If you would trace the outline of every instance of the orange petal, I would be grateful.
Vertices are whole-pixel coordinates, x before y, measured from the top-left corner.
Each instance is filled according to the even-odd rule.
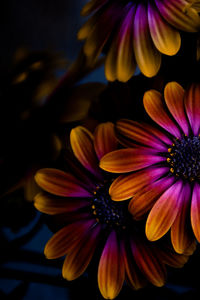
[[[84,16],[90,15],[89,14],[103,6],[108,0],[92,0],[90,1],[84,5],[84,6],[81,11],[81,15]]]
[[[127,148],[129,149],[122,149],[111,152],[107,154],[101,159],[100,163],[100,167],[105,170],[110,172],[117,173],[124,173],[132,171],[135,171],[165,160],[165,158],[158,155],[154,155],[150,151],[141,147],[136,148],[138,149]]]
[[[137,9],[134,20],[134,37],[133,41],[135,56],[136,60],[141,71],[145,76],[150,77],[155,76],[158,71],[160,67],[161,63],[161,56],[160,52],[156,49],[152,41],[150,34],[147,13],[147,9],[146,5],[142,4],[138,4]]]
[[[77,127],[71,130],[70,137],[71,146],[75,156],[85,168],[93,174],[98,177],[102,177],[100,171],[98,167],[98,160],[95,151],[94,152],[93,135],[87,129],[81,126],[77,126]]]
[[[38,185],[43,189],[48,192],[59,196],[70,197],[92,197],[92,194],[82,187],[82,183],[75,178],[75,177],[68,173],[66,173],[60,170],[54,169],[46,168],[38,171],[35,176],[35,180]]]
[[[40,192],[42,193],[37,194],[34,199],[34,206],[40,211],[47,214],[53,215],[62,213],[75,211],[88,205],[89,205],[89,201],[83,200],[84,199],[66,198],[60,198],[51,196],[47,194]]]
[[[182,197],[181,195],[182,201],[181,206],[177,216],[172,226],[171,231],[171,238],[172,244],[176,252],[181,254],[185,252],[187,248],[191,245],[194,239],[193,236],[190,226],[190,219],[189,215],[190,211],[191,193],[190,185],[188,183],[187,185],[183,187],[182,192]]]
[[[153,182],[165,174],[168,170],[168,168],[148,168],[141,171],[136,172],[129,175],[122,175],[115,179],[111,185],[109,191],[110,195],[113,200],[118,201],[129,199],[131,197],[137,192],[139,191],[152,182]]]
[[[103,123],[97,126],[97,127],[94,134],[94,147],[99,160],[106,154],[112,151],[117,149],[117,140],[115,136],[114,128],[114,124],[110,122],[106,122],[108,123]]]
[[[91,220],[85,220],[77,221],[71,224],[66,226],[60,230],[55,234],[53,236],[47,243],[45,247],[44,252],[47,258],[50,259],[54,259],[62,256],[69,252],[71,248],[73,248],[74,243],[85,235],[88,230],[96,223],[96,222],[95,218]]]
[[[146,244],[145,241],[141,242],[137,239],[138,240],[134,239],[135,240],[131,240],[131,247],[132,251],[135,261],[138,266],[140,270],[151,283],[156,286],[163,286],[165,282],[166,272],[165,268],[162,262],[160,261],[159,256],[159,252],[154,251],[150,244]]]
[[[179,181],[174,184],[168,189],[164,192],[154,205],[149,214],[147,219],[146,226],[146,235],[149,240],[154,241],[159,239],[169,230],[173,223],[178,213],[180,207],[181,201],[180,196],[182,187],[182,183],[183,182]]]
[[[199,243],[200,241],[200,195],[200,185],[197,183],[195,183],[193,190],[192,196],[191,211],[191,223],[193,231],[195,236]]]
[[[62,274],[64,278],[70,281],[75,279],[82,275],[88,266],[94,254],[96,248],[98,244],[98,240],[101,229],[101,227],[98,223],[98,225],[94,227],[88,231],[84,238],[78,241],[67,255],[64,262],[62,270]]]
[[[159,12],[154,3],[148,2],[148,19],[150,30],[151,36],[155,46],[162,53],[168,55],[175,55],[178,51],[180,48],[181,44],[181,40],[180,33],[168,23],[165,21]]]
[[[134,195],[130,202],[129,201],[129,206],[128,208],[131,214],[133,215],[134,219],[140,219],[149,211],[160,196],[168,187],[172,185],[174,181],[173,177],[166,178],[168,177],[163,177],[163,178],[154,182],[150,183],[145,187],[141,189],[138,189],[138,193]]]
[[[104,298],[108,299],[112,299],[116,297],[119,293],[122,287],[125,277],[125,272],[123,258],[121,254],[120,247],[118,243],[117,238],[115,231],[112,231],[109,236],[107,240],[103,251],[100,260],[98,270],[98,283],[100,291]]]
[[[188,260],[189,256],[181,254],[178,254],[174,252],[171,248],[172,247],[165,247],[165,249],[161,248],[159,250],[159,256],[163,263],[168,265],[174,268],[180,268],[184,266],[184,265]]]
[[[176,82],[169,82],[165,87],[164,93],[165,101],[169,110],[173,116],[174,118],[182,129],[185,134],[189,134],[189,125],[187,120],[186,117],[184,105],[184,96],[185,92],[183,88]]]
[[[181,134],[179,130],[176,125],[168,115],[164,106],[164,100],[163,102],[162,97],[161,93],[160,93],[155,90],[150,90],[146,92],[145,93],[143,98],[144,106],[146,111],[153,120],[162,127],[176,137],[181,137]]]

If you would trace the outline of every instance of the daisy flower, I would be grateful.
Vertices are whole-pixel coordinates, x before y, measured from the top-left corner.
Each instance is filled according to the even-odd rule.
[[[131,0],[127,1],[119,0],[115,1],[109,0],[91,0],[82,8],[82,15],[86,16],[93,14],[83,26],[78,33],[78,39],[85,40],[84,48],[85,54],[93,60],[97,58],[104,48],[106,51],[105,72],[106,78],[110,81],[118,80],[125,82],[133,76],[137,65],[143,74],[148,77],[156,75],[160,68],[161,62],[161,54],[172,56],[176,54],[179,50],[181,45],[181,40],[180,31],[191,32],[197,32],[200,28],[200,18],[196,9],[195,3],[199,1],[179,0]]]
[[[66,224],[47,242],[44,252],[47,258],[54,259],[66,255],[62,270],[63,277],[70,281],[79,277],[87,268],[98,248],[100,255],[98,267],[98,285],[103,298],[112,299],[118,295],[125,279],[134,289],[138,289],[149,282],[156,286],[161,286],[165,283],[166,269],[166,264],[176,267],[182,267],[193,249],[183,255],[178,254],[168,248],[150,242],[146,239],[143,227],[140,222],[134,222],[128,210],[128,202],[119,203],[112,201],[108,193],[110,184],[113,179],[108,173],[101,170],[98,165],[100,159],[109,152],[117,149],[117,143],[112,122],[99,124],[96,129],[94,135],[84,127],[80,126],[72,129],[70,136],[71,146],[78,165],[72,163],[71,173],[56,169],[42,169],[37,172],[35,178],[38,185],[45,191],[38,194],[35,199],[35,207],[42,212],[51,215],[57,215],[57,219],[61,218]]]
[[[119,176],[112,184],[110,188],[110,195],[113,200],[119,201],[131,198],[129,205],[129,210],[135,219],[140,219],[149,212],[146,223],[146,236],[151,242],[159,239],[163,236],[171,229],[171,241],[176,252],[183,253],[193,242],[195,238],[200,242],[200,134],[200,84],[193,84],[186,92],[177,82],[170,82],[165,86],[164,93],[164,101],[161,93],[155,90],[150,90],[145,93],[143,98],[145,110],[148,114],[163,130],[153,127],[149,125],[127,120],[119,120],[116,126],[119,138],[122,143],[129,147],[126,149],[117,150],[104,156],[99,165],[105,170],[118,173],[130,173]]]

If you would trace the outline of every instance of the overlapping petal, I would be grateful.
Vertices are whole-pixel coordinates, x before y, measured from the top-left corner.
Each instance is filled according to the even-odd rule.
[[[200,196],[199,198],[200,192],[200,187],[199,183],[195,183],[193,190],[192,198],[191,209],[191,223],[193,231],[195,236],[199,243],[200,241]]]

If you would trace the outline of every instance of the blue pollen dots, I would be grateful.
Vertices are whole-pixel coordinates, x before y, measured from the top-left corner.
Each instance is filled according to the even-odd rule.
[[[107,182],[103,185],[99,185],[94,192],[94,196],[91,204],[92,212],[98,222],[101,223],[106,224],[112,227],[117,227],[123,229],[127,228],[126,227],[127,219],[129,219],[128,206],[127,201],[117,202],[114,201],[110,198],[109,191],[110,182]]]
[[[198,136],[188,137],[190,136],[185,136],[181,139],[176,139],[171,148],[168,149],[168,153],[167,160],[170,166],[170,172],[185,179],[192,181],[196,180],[200,180],[200,137]]]

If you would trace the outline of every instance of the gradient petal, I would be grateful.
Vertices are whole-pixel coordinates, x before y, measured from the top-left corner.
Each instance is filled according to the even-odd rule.
[[[125,271],[124,266],[123,257],[121,254],[120,248],[121,248],[118,242],[116,232],[112,231],[109,236],[107,240],[103,251],[100,260],[98,270],[98,283],[100,291],[104,298],[108,299],[112,299],[116,297],[119,293],[122,287],[125,277]]]
[[[186,117],[184,103],[184,96],[185,92],[183,88],[176,82],[170,82],[165,86],[164,93],[165,101],[170,112],[179,125],[182,129],[184,133],[188,135],[189,133],[189,125]]]
[[[60,170],[54,169],[46,168],[38,171],[35,176],[35,180],[38,185],[43,189],[46,191],[55,195],[66,197],[92,197],[93,195],[83,187],[83,184],[75,178],[75,177],[68,173],[66,173]]]
[[[191,223],[193,231],[195,236],[199,243],[200,241],[200,185],[197,183],[195,183],[193,190],[192,196],[191,211]]]
[[[94,140],[93,136],[90,132],[90,131],[85,128],[81,126],[77,126],[77,127],[71,130],[70,137],[70,141],[73,152],[76,157],[84,167],[94,175],[101,178],[102,177],[100,171],[98,167],[98,160],[96,154],[94,150],[94,143],[93,145]]]
[[[101,227],[98,223],[97,225],[88,231],[84,238],[83,238],[79,241],[77,241],[73,248],[67,255],[64,262],[62,270],[62,274],[64,278],[70,281],[75,279],[82,275],[88,266],[93,256],[97,246],[98,246],[98,241],[99,235],[101,231]]]
[[[168,265],[174,268],[182,268],[185,264],[188,261],[189,257],[188,255],[179,254],[174,252],[174,251],[171,247],[167,247],[167,245],[164,250],[160,248],[159,251],[159,256],[163,263]]]
[[[176,252],[180,254],[185,253],[186,249],[192,244],[193,240],[194,240],[189,221],[190,221],[190,219],[189,214],[190,216],[191,189],[189,184],[186,184],[183,188],[181,194],[182,192],[181,199],[182,199],[180,209],[171,229],[171,238],[172,244]]]
[[[200,28],[200,19],[197,12],[192,8],[188,5],[188,1],[182,0],[176,0],[178,1],[170,0],[155,0],[157,6],[161,14],[166,20],[168,22],[176,28],[184,31],[193,32],[198,31]]]
[[[110,122],[106,122],[108,123],[103,123],[97,126],[97,127],[94,134],[94,146],[97,156],[99,160],[106,154],[117,149],[117,145],[118,145],[116,137],[115,138],[114,124]]]
[[[157,200],[161,195],[164,192],[174,183],[175,179],[172,177],[165,177],[154,182],[150,183],[145,187],[141,189],[138,189],[138,193],[136,193],[129,203],[129,204],[128,208],[130,213],[133,215],[134,219],[138,220],[146,214],[152,207]]]
[[[103,6],[107,1],[108,3],[108,0],[90,0],[89,2],[85,4],[81,11],[81,15],[84,16],[90,15],[89,14]]]
[[[79,241],[88,231],[96,222],[96,220],[94,219],[88,220],[82,219],[84,220],[77,221],[64,227],[61,229],[55,234],[53,236],[47,243],[45,247],[44,252],[45,256],[49,259],[54,259],[62,256],[69,252],[71,248],[73,248],[74,244],[77,240]]]
[[[162,99],[162,94],[155,90],[150,90],[146,92],[145,93],[143,99],[145,109],[149,116],[158,124],[166,130],[176,137],[180,138],[181,134],[179,130],[176,125],[168,115],[166,110],[164,106],[164,102]]]
[[[142,273],[147,277],[150,282],[156,286],[163,286],[165,282],[166,275],[166,271],[164,266],[159,259],[159,256],[157,252],[149,245],[145,244],[145,242],[141,242],[137,239],[138,240],[133,239],[135,240],[131,240],[131,247],[132,251],[135,261],[139,268]]]
[[[138,149],[127,148],[129,149],[122,149],[111,152],[107,154],[101,159],[100,163],[100,167],[105,170],[110,172],[117,173],[124,173],[132,171],[135,171],[146,167],[163,161],[166,160],[163,156],[155,155],[148,150],[148,151],[141,147],[136,148]]]
[[[47,214],[53,215],[61,213],[70,212],[75,211],[79,209],[89,205],[89,201],[81,199],[69,198],[61,198],[55,197],[45,193],[41,192],[42,193],[37,194],[34,199],[34,206],[40,211]]]
[[[168,168],[163,167],[165,168],[157,167],[159,168],[149,168],[133,173],[129,175],[122,175],[115,179],[111,185],[109,191],[110,197],[111,195],[112,200],[119,201],[128,199],[134,195],[137,192],[152,182],[158,179],[162,176],[167,172],[168,172]]]
[[[180,199],[182,186],[183,186],[182,181],[178,181],[165,191],[157,201],[154,205],[149,214],[147,220],[145,229],[147,238],[152,241],[158,240],[160,238],[169,230],[173,223],[178,213],[182,199],[181,198]]]
[[[147,8],[146,6],[142,4],[138,4],[137,9],[134,20],[134,34],[133,43],[136,61],[141,71],[145,76],[150,77],[155,76],[158,71],[160,67],[161,63],[161,56],[160,52],[156,49],[152,41],[150,34],[147,13]]]
[[[180,48],[181,44],[181,40],[180,33],[175,29],[171,27],[169,23],[166,22],[160,14],[157,8],[153,3],[149,2],[148,3],[148,19],[151,36],[154,43],[157,49],[162,53],[168,55],[175,55],[178,51]]]
[[[191,127],[193,131],[194,135],[198,135],[200,131],[200,84],[192,84],[188,90],[185,97],[185,105],[187,114]]]

